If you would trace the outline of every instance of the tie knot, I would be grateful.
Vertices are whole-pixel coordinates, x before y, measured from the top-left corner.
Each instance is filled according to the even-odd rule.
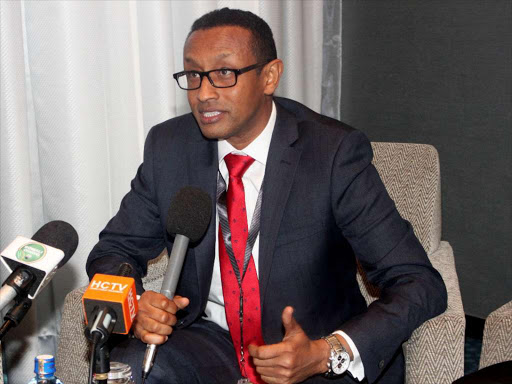
[[[230,176],[237,178],[241,178],[254,161],[253,157],[231,154],[227,154],[224,159]]]

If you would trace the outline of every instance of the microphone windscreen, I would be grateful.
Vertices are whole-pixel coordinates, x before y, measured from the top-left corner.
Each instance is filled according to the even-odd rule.
[[[58,268],[62,267],[70,258],[76,250],[79,241],[77,233],[73,226],[66,222],[58,220],[49,222],[41,227],[33,236],[32,239],[49,246],[62,250],[64,253],[64,257],[58,265]]]
[[[167,222],[167,229],[168,233],[174,235],[179,234],[189,238],[191,242],[198,241],[204,234],[207,228],[211,218],[212,208],[212,204],[210,196],[206,192],[196,187],[188,186],[179,190],[172,199],[168,213]]]

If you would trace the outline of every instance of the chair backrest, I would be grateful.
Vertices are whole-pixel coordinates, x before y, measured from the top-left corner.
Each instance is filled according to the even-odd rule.
[[[372,142],[372,146],[374,153],[374,158],[373,162],[388,192],[395,203],[398,210],[402,217],[410,222],[416,235],[428,254],[434,252],[439,246],[441,238],[441,197],[439,159],[436,149],[432,145],[419,144]],[[368,304],[379,297],[379,291],[367,281],[363,270],[359,266],[358,280],[362,294]]]
[[[433,146],[424,144],[389,143],[375,142],[371,144],[374,151],[374,164],[389,194],[394,201],[401,216],[412,224],[415,233],[428,254],[432,253],[438,248],[441,238],[441,193],[439,160],[437,151]]]

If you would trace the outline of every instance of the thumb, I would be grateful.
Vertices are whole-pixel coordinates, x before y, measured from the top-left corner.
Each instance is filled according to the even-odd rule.
[[[285,330],[285,334],[284,338],[286,339],[287,337],[295,334],[299,332],[303,332],[302,328],[300,326],[293,316],[294,309],[290,306],[286,306],[282,313],[282,322]]]
[[[178,307],[179,309],[183,309],[189,305],[189,300],[188,298],[177,295],[175,295],[173,300]]]

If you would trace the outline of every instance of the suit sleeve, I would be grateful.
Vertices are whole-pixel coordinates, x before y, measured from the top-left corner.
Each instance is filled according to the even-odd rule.
[[[352,339],[360,353],[367,378],[370,383],[376,380],[414,330],[425,321],[439,314],[446,309],[447,296],[445,287],[440,275],[432,266],[423,248],[416,237],[409,222],[402,219],[386,190],[375,168],[371,163],[373,154],[369,141],[361,132],[353,131],[345,137],[338,148],[334,163],[332,177],[332,202],[337,224],[350,244],[356,256],[366,272],[369,281],[381,289],[381,297],[369,306],[367,311],[351,319],[340,327]]]
[[[126,261],[133,266],[136,273],[135,277],[138,295],[143,292],[141,277],[146,274],[148,261],[158,256],[165,247],[164,233],[156,200],[153,170],[153,144],[155,127],[149,133],[145,143],[144,154],[144,160],[131,183],[131,189],[123,199],[118,212],[109,222],[99,236],[99,241],[90,253],[86,266],[87,272],[90,279],[96,273],[116,274],[120,264]]]

